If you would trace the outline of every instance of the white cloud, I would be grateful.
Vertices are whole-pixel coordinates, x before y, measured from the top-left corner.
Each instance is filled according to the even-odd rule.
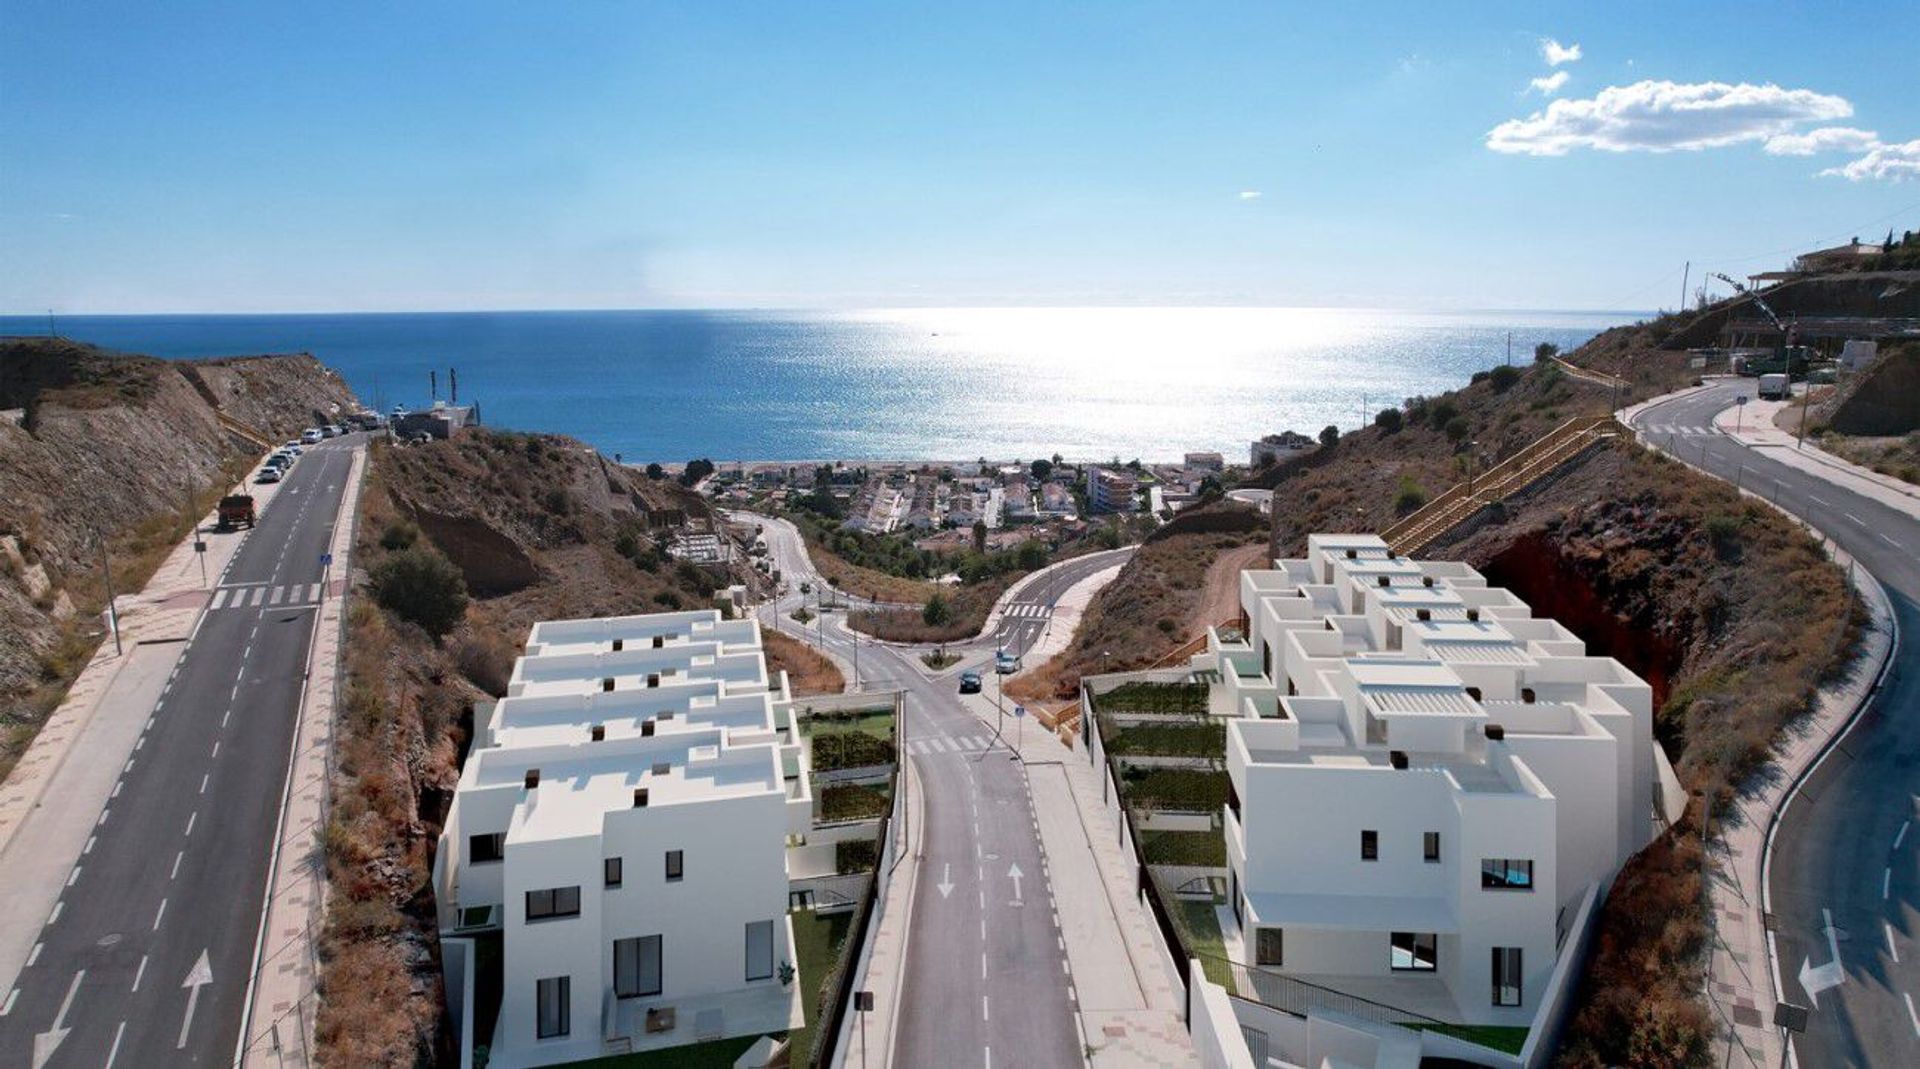
[[[1262,196],[1262,192],[1257,190],[1244,190],[1239,192],[1238,197],[1241,201],[1250,201],[1259,199]]]
[[[1486,134],[1487,147],[1501,153],[1559,156],[1579,147],[1614,152],[1695,150],[1759,141],[1794,132],[1802,124],[1827,122],[1852,116],[1853,106],[1844,98],[1804,89],[1785,89],[1773,84],[1682,83],[1650,80],[1607,88],[1592,98],[1556,100],[1528,117],[1504,121]]]
[[[1769,138],[1764,145],[1765,152],[1771,155],[1804,156],[1833,151],[1859,152],[1873,148],[1880,143],[1876,132],[1848,127],[1821,127],[1802,133],[1781,134]]]
[[[1822,176],[1839,176],[1855,182],[1870,179],[1886,179],[1891,180],[1920,179],[1920,138],[1903,143],[1893,144],[1875,144],[1862,156],[1843,165],[1818,172]]]
[[[1540,47],[1543,58],[1550,67],[1579,61],[1582,57],[1582,49],[1578,43],[1563,47],[1555,38],[1541,38]]]
[[[1544,95],[1551,96],[1558,92],[1568,80],[1570,76],[1569,72],[1562,70],[1548,75],[1531,79],[1529,85],[1530,90],[1538,91]]]

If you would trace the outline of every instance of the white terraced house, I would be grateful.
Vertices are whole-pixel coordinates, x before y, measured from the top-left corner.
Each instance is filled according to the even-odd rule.
[[[541,622],[533,627],[504,698],[482,713],[439,844],[434,873],[451,1003],[468,1047],[488,1046],[491,1067],[529,1066],[796,1028],[804,1024],[788,905],[787,840],[809,830],[812,804],[785,676],[768,679],[757,623],[707,610],[602,619]],[[497,939],[500,1003],[491,1035],[474,1035],[474,963],[497,960],[477,947]]]
[[[1407,560],[1373,535],[1314,535],[1306,557],[1241,574],[1243,636],[1212,635],[1194,667],[1210,671],[1210,712],[1228,718],[1226,752],[1231,791],[1225,815],[1230,899],[1228,942],[1256,969],[1240,970],[1241,995],[1277,1006],[1311,1003],[1310,988],[1272,978],[1277,974],[1448,1023],[1527,1026],[1567,982],[1560,952],[1577,919],[1588,916],[1613,875],[1654,836],[1656,802],[1677,797],[1677,784],[1652,738],[1650,686],[1611,658],[1587,656],[1580,639],[1463,564]]]

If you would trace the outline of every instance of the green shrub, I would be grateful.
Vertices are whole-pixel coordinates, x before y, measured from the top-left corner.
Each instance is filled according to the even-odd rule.
[[[1142,860],[1148,865],[1162,865],[1224,867],[1227,863],[1224,835],[1219,832],[1144,830],[1139,833]]]
[[[1455,416],[1444,424],[1444,432],[1449,439],[1455,442],[1463,441],[1470,432],[1470,426],[1465,418],[1461,416]]]
[[[1225,771],[1155,767],[1128,767],[1123,772],[1123,789],[1128,805],[1148,809],[1159,809],[1187,812],[1208,812],[1225,804],[1229,787],[1228,775]]]
[[[860,731],[833,731],[814,734],[812,745],[813,768],[817,771],[830,771],[893,763],[895,759],[895,747],[891,741]]]
[[[1491,370],[1488,381],[1492,389],[1496,392],[1504,392],[1509,389],[1521,379],[1521,371],[1509,365],[1500,365]]]
[[[379,538],[379,543],[382,548],[391,551],[403,550],[415,545],[421,533],[416,524],[404,519],[398,519],[386,525]]]
[[[1390,407],[1379,410],[1374,419],[1374,425],[1389,434],[1400,432],[1404,424],[1404,417],[1399,409]]]
[[[838,874],[846,875],[870,871],[876,867],[877,861],[876,843],[870,839],[839,841],[836,845],[836,869]]]
[[[853,784],[825,787],[819,793],[822,819],[829,822],[871,819],[885,815],[891,805],[888,793],[882,788]]]
[[[462,620],[468,601],[464,581],[457,567],[436,551],[424,546],[416,546],[389,554],[371,568],[369,579],[376,602],[399,618],[416,624],[436,638],[443,636]]]
[[[1404,516],[1422,507],[1427,501],[1427,491],[1409,475],[1402,474],[1394,506],[1396,514]]]
[[[936,592],[929,597],[923,607],[922,620],[927,626],[934,627],[942,626],[950,622],[952,618],[951,606],[943,594]]]

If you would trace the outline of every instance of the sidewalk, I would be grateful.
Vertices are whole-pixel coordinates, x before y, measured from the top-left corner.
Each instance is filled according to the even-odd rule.
[[[1771,1020],[1780,987],[1771,936],[1766,927],[1767,902],[1764,878],[1772,827],[1802,778],[1841,736],[1867,702],[1894,648],[1891,606],[1877,580],[1834,543],[1825,542],[1835,561],[1848,571],[1872,618],[1852,671],[1817,694],[1815,711],[1786,729],[1767,767],[1750,779],[1750,791],[1740,795],[1731,812],[1713,814],[1719,835],[1712,848],[1717,857],[1708,885],[1714,939],[1709,958],[1706,996],[1720,1027],[1714,1061],[1722,1065],[1745,1065],[1759,1069],[1785,1064],[1782,1039]],[[1717,427],[1743,443],[1771,450],[1769,456],[1835,482],[1856,477],[1828,466],[1854,467],[1813,449],[1795,450],[1792,436],[1772,426],[1772,414],[1784,404],[1760,401],[1736,416],[1731,408],[1716,416]],[[1685,463],[1684,452],[1661,450]],[[1765,501],[1764,496],[1749,486],[1747,494]]]
[[[924,815],[921,784],[912,760],[906,760],[901,773],[906,782],[907,829],[898,864],[891,874],[884,871],[875,874],[880,884],[865,955],[859,966],[857,989],[872,991],[874,1009],[865,1015],[864,1027],[870,1044],[862,1062],[856,1062],[859,1041],[856,1013],[845,1012],[835,1065],[866,1064],[881,1069],[890,1066],[906,968],[913,898],[920,870]]]
[[[9,905],[0,916],[0,999],[13,985],[45,920],[63,889],[62,881],[78,857],[145,722],[164,696],[208,598],[250,532],[214,532],[215,513],[209,513],[171,552],[140,592],[117,596],[121,636],[119,653],[104,616],[100,626],[108,634],[0,788],[0,899]],[[281,483],[250,488],[263,514]],[[204,563],[194,549],[196,537],[207,543]],[[42,804],[50,796],[61,800],[55,807]],[[86,760],[67,760],[79,752]]]
[[[1820,449],[1814,439],[1800,444],[1795,435],[1775,426],[1774,417],[1794,401],[1756,401],[1743,406],[1731,406],[1716,415],[1715,426],[1729,436],[1751,447],[1767,450],[1768,458],[1787,464],[1920,519],[1920,488],[1895,478],[1878,473]]]
[[[1006,736],[1005,743],[1017,747],[1026,768],[1041,835],[1044,879],[1054,900],[1074,904],[1059,916],[1076,1001],[1094,1069],[1199,1065],[1185,1023],[1186,995],[1137,886],[1137,872],[1119,845],[1123,830],[1101,801],[1100,773],[1087,763],[1085,751],[1072,751],[1039,725]],[[997,721],[990,700],[970,706],[990,730]]]
[[[319,970],[316,941],[325,921],[326,871],[323,836],[330,799],[331,750],[344,634],[343,622],[359,500],[368,452],[363,444],[355,448],[328,547],[334,564],[315,623],[300,711],[274,847],[274,862],[265,899],[236,1066],[278,1069],[310,1065]]]

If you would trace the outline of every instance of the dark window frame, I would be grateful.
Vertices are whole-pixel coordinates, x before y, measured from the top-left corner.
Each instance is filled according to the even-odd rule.
[[[498,863],[504,861],[505,832],[494,832],[471,835],[468,838],[468,864],[479,864]],[[488,849],[482,850],[482,843],[487,845]]]
[[[1389,932],[1390,953],[1389,958],[1390,971],[1398,973],[1438,973],[1438,933],[1422,932]],[[1394,962],[1394,953],[1401,950],[1404,941],[1407,954],[1414,964],[1403,966]],[[1421,965],[1420,950],[1423,943],[1428,947],[1429,953],[1427,963]]]
[[[665,881],[670,882],[677,882],[684,879],[684,851],[678,849],[665,851]]]
[[[664,939],[660,933],[615,940],[613,945],[615,994],[617,998],[657,997],[664,993]],[[622,943],[632,944],[634,955],[630,989],[624,984],[620,962]],[[648,944],[651,943],[655,978],[653,988],[647,989],[644,981]]]
[[[536,979],[536,1038],[542,1040],[570,1036],[570,975]],[[557,985],[557,1019],[551,1028],[545,1012],[545,990],[548,985]]]
[[[748,922],[744,927],[743,946],[745,957],[745,982],[752,982],[771,979],[775,973],[776,941],[777,934],[772,920]],[[756,928],[765,925],[766,935],[765,962],[765,973],[756,974],[753,950],[753,933]]]
[[[572,918],[580,916],[580,889],[578,885],[565,886],[525,891],[524,909],[526,922],[532,922]]]
[[[1361,834],[1361,860],[1367,862],[1374,862],[1379,860],[1379,848],[1378,831],[1373,829],[1362,829]]]
[[[1531,892],[1535,889],[1534,862],[1530,859],[1498,858],[1483,858],[1481,862],[1481,886],[1483,890]],[[1516,872],[1523,874],[1519,882],[1514,881]]]
[[[1496,1007],[1518,1007],[1524,1005],[1523,972],[1523,947],[1491,947],[1491,959],[1490,976],[1492,1005]],[[1511,993],[1510,1001],[1506,993],[1509,989]],[[1502,984],[1503,977],[1509,981]]]
[[[603,858],[603,878],[604,886],[608,888],[618,888],[622,886],[623,880],[623,858],[619,856]]]
[[[1256,929],[1255,942],[1255,964],[1259,966],[1279,968],[1284,968],[1284,929],[1276,927],[1261,927]],[[1271,936],[1271,948],[1268,944]],[[1274,953],[1268,954],[1270,948]]]
[[[1442,860],[1441,855],[1441,833],[1436,831],[1423,832],[1423,860],[1429,863],[1438,863]]]

